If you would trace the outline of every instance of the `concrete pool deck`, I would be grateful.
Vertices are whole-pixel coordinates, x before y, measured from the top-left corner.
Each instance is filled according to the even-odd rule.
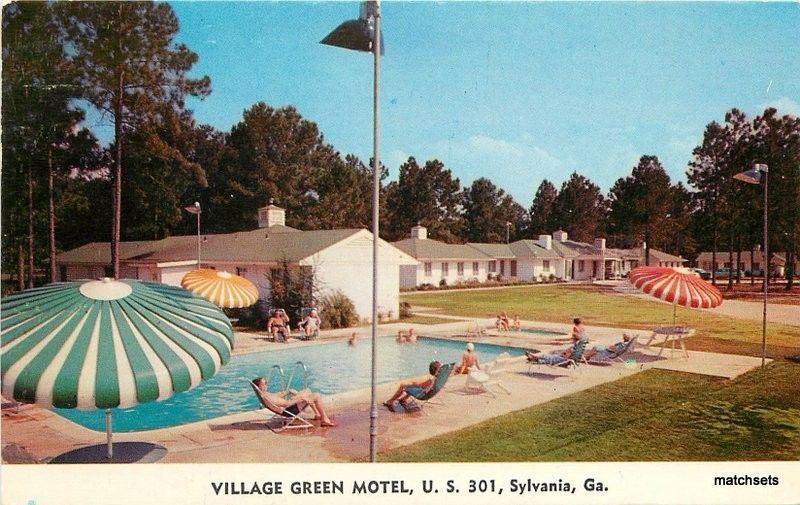
[[[652,368],[657,368],[732,378],[761,364],[759,358],[690,351],[688,360],[678,351],[672,357],[668,348],[660,358],[656,356],[659,348],[638,346],[631,355],[638,363],[631,369],[622,364],[607,366],[582,365],[576,372],[537,366],[530,376],[524,358],[513,359],[499,378],[511,394],[498,392],[496,397],[464,390],[465,376],[453,376],[438,397],[443,405],[427,405],[422,413],[392,413],[382,406],[379,412],[379,449],[384,451],[470,426],[497,416],[539,404]],[[200,463],[245,462],[341,462],[363,459],[367,457],[370,390],[363,389],[329,396],[325,399],[338,426],[333,428],[287,431],[277,434],[267,429],[265,411],[246,412],[180,426],[142,432],[114,434],[114,441],[140,441],[161,444],[169,451],[161,462]],[[37,406],[25,405],[16,413],[2,415],[3,461],[9,463],[44,463],[58,455],[86,445],[105,443],[105,434],[89,430]],[[468,339],[450,336],[465,332],[467,324],[463,321],[433,325],[388,324],[380,326],[380,334],[391,334],[402,328],[414,327],[420,334],[544,350],[563,348],[567,344],[553,345],[551,336],[511,332]],[[271,343],[257,335],[236,333],[236,354],[296,346],[315,345],[307,342]],[[610,343],[616,341],[623,330],[644,337],[646,332],[611,328],[586,327],[594,342]],[[568,334],[570,325],[525,321],[522,326]],[[378,385],[378,399],[385,400],[397,388],[397,382]],[[324,333],[322,340],[344,339],[354,330],[350,329]],[[369,328],[355,329],[360,336],[359,345],[368,345]],[[478,320],[483,326],[491,321]]]

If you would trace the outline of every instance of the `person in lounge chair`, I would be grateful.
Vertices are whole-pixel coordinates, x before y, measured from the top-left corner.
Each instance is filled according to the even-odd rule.
[[[606,360],[620,353],[624,350],[631,338],[630,336],[624,333],[623,336],[623,340],[609,346],[601,345],[596,345],[589,349],[584,354],[584,356],[587,361],[593,358],[601,360]]]
[[[457,374],[464,374],[468,373],[469,369],[473,367],[480,368],[478,356],[474,349],[474,344],[470,342],[471,343],[467,343],[466,350],[462,357],[462,362],[455,368],[454,373]]]
[[[430,376],[424,381],[413,381],[400,384],[397,390],[388,400],[383,403],[391,412],[395,412],[395,403],[399,401],[401,405],[406,409],[407,403],[412,397],[409,391],[413,392],[416,396],[420,396],[432,388],[435,382],[436,376],[443,364],[438,361],[432,361],[429,365],[429,372]]]
[[[323,403],[322,396],[307,389],[302,391],[297,391],[291,390],[278,394],[270,393],[267,389],[266,379],[262,377],[258,377],[252,380],[259,390],[259,393],[272,403],[296,416],[304,409],[307,405],[311,407],[315,414],[315,420],[320,420],[320,425],[324,427],[332,427],[337,425],[330,418],[326,412],[326,408]],[[289,394],[293,395],[289,398],[286,398]]]
[[[289,323],[290,321],[288,316],[283,309],[276,309],[270,317],[267,324],[267,329],[275,341],[278,341],[278,335],[281,335],[283,341],[285,341],[291,330]]]
[[[320,329],[321,323],[321,319],[314,308],[301,322],[299,325],[303,330],[306,336],[307,337],[311,337]]]
[[[509,326],[507,317],[504,316],[505,313],[498,315],[496,320],[495,323],[495,328],[499,331],[507,331],[509,330]]]

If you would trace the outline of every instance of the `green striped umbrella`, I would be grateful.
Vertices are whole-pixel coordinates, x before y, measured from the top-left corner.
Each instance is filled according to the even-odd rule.
[[[233,344],[232,326],[223,312],[213,304],[184,289],[156,283],[106,279],[58,283],[24,291],[4,298],[0,304],[0,379],[3,395],[24,402],[49,407],[88,409],[106,409],[109,458],[111,453],[110,408],[133,406],[140,403],[165,399],[175,393],[191,389],[212,376],[229,360]]]

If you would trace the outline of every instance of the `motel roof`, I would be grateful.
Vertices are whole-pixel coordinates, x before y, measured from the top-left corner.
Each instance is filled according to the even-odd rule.
[[[488,255],[475,248],[465,244],[449,244],[431,239],[408,238],[391,244],[413,257],[419,260],[434,259],[439,259],[456,260],[460,259],[471,260],[485,260],[490,259]]]

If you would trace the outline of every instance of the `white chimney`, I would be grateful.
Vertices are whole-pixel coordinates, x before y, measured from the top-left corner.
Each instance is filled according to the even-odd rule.
[[[546,235],[542,234],[544,235],[539,235],[538,242],[539,245],[544,248],[548,250],[552,250],[552,239],[551,235]]]
[[[422,239],[427,239],[427,228],[418,224],[411,228],[411,238]]]
[[[276,206],[272,204],[268,205],[268,206],[260,208],[258,212],[258,227],[261,228],[269,227],[278,225],[285,226],[285,209]]]
[[[553,237],[556,241],[560,242],[564,242],[568,240],[568,235],[566,231],[562,230],[558,230],[553,233]]]
[[[644,252],[647,248],[647,243],[644,241],[643,240],[641,247],[641,248]]]
[[[594,241],[594,247],[602,251],[605,250],[606,246],[606,239],[604,238],[595,238]]]

